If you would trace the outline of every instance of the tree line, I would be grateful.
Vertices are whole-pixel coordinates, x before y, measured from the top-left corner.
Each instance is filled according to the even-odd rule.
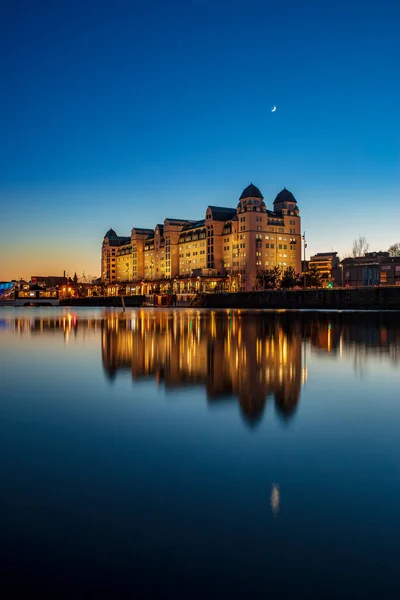
[[[288,289],[292,289],[296,287],[305,287],[304,276],[306,280],[306,286],[309,288],[315,288],[322,287],[323,283],[321,275],[316,266],[312,265],[304,275],[297,274],[292,266],[287,267],[282,273],[281,267],[276,266],[270,269],[260,269],[256,276],[256,288],[259,290]]]
[[[358,257],[362,257],[369,251],[370,245],[365,236],[361,235],[353,241],[352,248],[352,257],[356,258]],[[388,250],[390,257],[400,257],[400,243],[396,243],[389,246]]]

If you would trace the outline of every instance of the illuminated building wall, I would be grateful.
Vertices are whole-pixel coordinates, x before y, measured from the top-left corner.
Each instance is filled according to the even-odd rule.
[[[118,248],[123,245],[129,244],[131,238],[118,236],[114,230],[110,229],[106,234],[102,243],[101,264],[101,279],[103,283],[114,283],[117,279],[117,266],[116,261]]]
[[[318,253],[315,255],[310,257],[309,264],[309,268],[315,268],[319,273],[321,277],[323,285],[325,286],[334,279],[333,274],[333,270],[338,268],[339,260],[337,256],[337,252],[327,252],[323,253]]]

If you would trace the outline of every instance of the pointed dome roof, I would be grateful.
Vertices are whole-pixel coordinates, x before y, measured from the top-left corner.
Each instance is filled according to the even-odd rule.
[[[274,203],[277,202],[292,202],[297,203],[297,202],[293,195],[290,191],[285,188],[280,192],[279,192],[274,201]]]
[[[249,186],[244,189],[239,199],[240,200],[251,197],[253,198],[264,199],[259,189],[251,183]]]
[[[117,236],[116,232],[112,229],[110,228],[105,235],[104,238],[117,237]]]

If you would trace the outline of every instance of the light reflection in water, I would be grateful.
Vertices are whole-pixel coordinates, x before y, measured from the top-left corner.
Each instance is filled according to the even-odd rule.
[[[119,371],[130,371],[133,380],[152,376],[169,390],[181,386],[200,385],[206,388],[208,402],[215,403],[229,397],[237,397],[244,420],[251,424],[257,423],[263,414],[268,398],[273,398],[278,414],[287,419],[293,415],[299,402],[301,390],[308,380],[307,352],[325,353],[335,360],[352,359],[356,372],[362,372],[366,360],[371,353],[381,355],[397,365],[400,357],[400,313],[316,313],[235,311],[165,310],[138,309],[122,314],[113,310],[83,318],[73,311],[54,316],[35,318],[18,317],[0,320],[0,330],[14,331],[18,335],[43,335],[49,332],[62,333],[66,344],[78,336],[92,334],[100,337],[104,372],[109,380],[114,380]]]
[[[274,483],[272,486],[270,501],[272,512],[275,518],[276,517],[277,517],[279,513],[280,507],[280,491],[278,485]]]
[[[169,388],[185,385],[203,385],[206,389],[208,402],[216,402],[228,396],[237,396],[244,417],[250,423],[256,423],[262,415],[268,397],[273,395],[277,409],[285,416],[290,416],[294,411],[300,398],[301,376],[301,333],[298,324],[292,323],[289,328],[283,320],[274,318],[260,319],[259,315],[249,314],[244,318],[236,313],[188,311],[164,312],[150,312],[138,311],[135,330],[131,326],[132,320],[114,319],[104,319],[102,326],[102,353],[104,369],[110,379],[114,378],[119,370],[130,370],[133,379],[152,376]]]
[[[398,594],[397,558],[400,490],[398,426],[400,415],[399,399],[400,314],[319,313],[183,310],[77,311],[0,310],[0,345],[2,350],[1,449],[3,571],[15,590],[17,583],[37,581],[37,588],[54,585],[58,591],[71,582],[71,598],[80,582],[88,585],[88,598],[98,588],[115,597],[116,581],[127,597],[177,597],[175,581],[188,599],[199,588],[198,597],[238,597],[266,597],[274,593],[289,599],[317,584],[316,598],[325,598],[328,585],[332,597],[395,598]],[[252,429],[238,425],[237,410],[204,411],[204,397],[214,405],[226,399],[239,406],[245,423],[262,425]],[[181,402],[172,406],[156,393],[155,380],[168,390],[182,390]],[[361,365],[367,365],[371,375],[367,382],[354,381]],[[268,412],[273,405],[291,427],[282,427]],[[207,393],[196,393],[192,386],[199,386]],[[195,411],[189,403],[195,398]]]

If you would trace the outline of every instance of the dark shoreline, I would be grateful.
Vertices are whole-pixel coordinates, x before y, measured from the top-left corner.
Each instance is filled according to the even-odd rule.
[[[244,292],[232,294],[200,294],[186,303],[180,303],[173,305],[169,304],[170,297],[164,297],[165,301],[160,302],[157,306],[174,308],[184,307],[216,309],[218,308],[289,309],[364,310],[400,310],[400,287],[370,287],[366,288],[356,288],[295,290],[290,291],[280,290],[261,292]],[[147,305],[145,296],[104,296],[100,297],[78,298],[69,298],[60,300],[60,306],[105,307],[123,307],[123,300],[126,308],[139,307]]]

